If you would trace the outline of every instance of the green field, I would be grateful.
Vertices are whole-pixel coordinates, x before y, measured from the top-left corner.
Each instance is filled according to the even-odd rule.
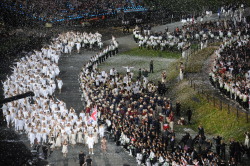
[[[193,111],[192,124],[190,127],[195,130],[197,130],[197,126],[201,124],[204,128],[206,133],[211,134],[216,136],[219,135],[223,137],[227,141],[232,138],[239,141],[243,141],[245,137],[243,132],[249,131],[250,127],[250,123],[247,123],[245,114],[239,113],[239,117],[237,119],[236,110],[231,110],[229,114],[226,106],[224,104],[221,111],[218,105],[214,106],[210,99],[208,102],[206,95],[202,94],[199,94],[191,88],[187,81],[184,81],[174,87],[173,91],[180,95],[175,99],[181,101],[184,110],[186,110],[190,106]],[[186,112],[184,111],[183,114]]]
[[[145,48],[141,49],[137,48],[133,48],[135,49],[132,49],[128,51],[127,51],[123,53],[129,55],[133,56],[137,56],[152,57],[170,58],[178,58],[182,55],[178,52],[163,51],[157,50],[153,50],[151,49],[149,50]]]
[[[153,60],[154,66],[154,73],[150,73],[148,79],[153,82],[157,83],[158,80],[161,80],[161,75],[162,71],[166,71],[167,73],[171,73],[172,71],[173,70],[168,67],[173,66],[178,62],[178,58],[180,57],[180,53],[166,52],[165,52],[150,50],[149,50],[136,48],[131,50],[117,55],[111,58],[107,59],[104,63],[99,66],[100,70],[110,71],[109,70],[114,67],[119,73],[124,74],[127,72],[126,71],[123,67],[124,66],[130,66],[135,67],[132,69],[132,73],[133,71],[135,78],[134,76],[134,80],[138,75],[139,68],[143,69],[147,69],[149,72],[149,65],[151,60]],[[160,52],[162,56],[159,56]]]
[[[161,72],[166,70],[167,74],[167,80],[171,85],[169,93],[166,95],[169,97],[175,102],[177,100],[181,102],[183,110],[182,111],[182,115],[185,116],[185,110],[189,107],[193,109],[192,125],[186,126],[181,126],[175,125],[176,131],[183,131],[184,128],[191,128],[196,131],[197,130],[197,126],[201,124],[204,128],[206,133],[213,136],[221,135],[227,142],[230,138],[234,138],[235,140],[244,141],[244,132],[250,129],[250,123],[246,123],[246,117],[243,115],[241,113],[238,119],[234,110],[229,115],[224,105],[222,110],[215,106],[214,107],[212,102],[207,102],[205,94],[199,94],[191,88],[187,79],[180,82],[176,81],[179,74],[179,68],[180,62],[185,62],[186,59],[181,59],[180,53],[172,52],[163,52],[159,51],[142,49],[142,50],[136,48],[129,51],[120,54],[109,59],[104,63],[99,66],[100,70],[108,71],[113,67],[122,74],[126,74],[126,70],[121,66],[133,66],[132,72],[134,73],[135,77],[138,75],[138,68],[144,68],[149,70],[149,64],[152,59],[154,62],[154,73],[149,75],[149,80],[150,80],[156,83],[161,77]],[[188,58],[187,65],[187,72],[196,73],[201,71],[204,63],[209,56],[215,51],[216,47],[212,46],[199,51],[193,55]]]

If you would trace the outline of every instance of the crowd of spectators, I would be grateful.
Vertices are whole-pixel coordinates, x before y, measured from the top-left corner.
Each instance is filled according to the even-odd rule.
[[[211,140],[206,138],[203,127],[199,125],[197,134],[194,138],[187,132],[181,140],[177,140],[173,125],[176,121],[175,113],[179,116],[184,111],[178,111],[173,109],[173,101],[169,98],[157,94],[157,86],[151,82],[148,82],[143,79],[134,79],[134,75],[129,69],[123,76],[112,69],[109,73],[98,69],[98,65],[108,58],[115,55],[118,51],[118,44],[114,37],[111,41],[111,47],[108,47],[93,57],[83,68],[80,74],[80,84],[86,104],[86,110],[82,113],[88,117],[96,107],[97,107],[99,123],[103,123],[107,126],[107,130],[114,139],[117,145],[122,145],[132,156],[136,157],[138,164],[153,165],[171,165],[175,166],[180,165],[225,165],[226,153],[226,146],[221,137],[216,137]],[[6,98],[18,92],[22,92],[30,88],[36,90],[36,105],[30,106],[27,99],[17,102],[13,102],[7,105],[3,108],[6,120],[15,124],[16,131],[25,128],[30,132],[29,136],[34,134],[33,128],[40,133],[36,140],[47,141],[47,133],[48,128],[52,130],[51,134],[56,138],[61,137],[59,132],[64,131],[65,136],[67,126],[71,130],[78,130],[77,126],[69,126],[78,123],[80,127],[83,122],[83,118],[78,117],[73,109],[67,111],[65,103],[56,101],[51,97],[56,88],[55,81],[55,77],[60,73],[57,65],[60,54],[65,49],[65,45],[62,44],[64,39],[61,39],[59,43],[55,42],[49,47],[43,48],[41,52],[37,51],[29,57],[28,55],[20,61],[14,69],[14,73],[4,84],[5,86]],[[186,41],[194,39],[199,40],[211,38],[211,40],[220,39],[224,40],[228,44],[223,44],[220,51],[217,52],[217,56],[223,59],[217,59],[215,69],[219,68],[223,68],[221,74],[225,73],[228,65],[228,72],[235,70],[229,69],[232,66],[238,70],[234,78],[241,78],[248,70],[247,65],[249,46],[249,25],[244,19],[240,21],[234,20],[209,22],[189,25],[182,28],[183,29],[176,28],[173,35],[178,37],[183,36]],[[243,144],[233,140],[230,141],[229,148],[229,165],[236,165],[240,162],[243,154],[249,153],[249,133],[245,133],[248,141]],[[59,129],[54,133],[52,126],[47,127],[45,122],[52,121],[52,119]],[[24,121],[20,121],[25,119],[30,120],[30,125],[24,125]],[[244,79],[240,79],[238,85],[245,85]],[[77,36],[78,34],[70,33],[64,36]],[[151,32],[147,29],[145,35],[151,36]],[[184,119],[179,117],[182,125],[186,123]],[[231,63],[227,60],[234,60],[237,65]],[[192,114],[190,109],[187,111],[189,116]],[[213,140],[215,141],[215,151],[213,148]],[[86,128],[81,127],[83,133]],[[239,53],[234,57],[234,53]],[[26,67],[31,67],[28,71]],[[154,35],[151,39],[155,40]],[[69,139],[66,135],[65,140]],[[42,70],[38,69],[39,65]],[[37,111],[41,115],[36,114]],[[191,116],[188,121],[190,122]]]
[[[31,17],[44,21],[52,22],[67,19],[69,20],[75,18],[88,18],[93,16],[97,16],[109,14],[115,14],[122,9],[126,10],[139,7],[142,7],[144,1],[140,0],[127,1],[117,0],[95,0],[91,1],[85,0],[41,0],[43,1],[37,0],[15,0],[9,1],[5,0],[4,3],[13,10],[17,11],[21,11]]]

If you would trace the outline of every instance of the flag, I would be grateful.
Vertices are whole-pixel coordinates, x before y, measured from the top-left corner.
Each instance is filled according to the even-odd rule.
[[[97,122],[97,107],[96,105],[89,119],[88,120],[88,124],[92,124],[93,122]]]
[[[97,107],[96,105],[91,115],[91,118],[95,121],[97,121]]]

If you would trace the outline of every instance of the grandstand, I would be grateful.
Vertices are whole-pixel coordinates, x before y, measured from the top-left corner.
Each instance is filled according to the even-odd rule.
[[[15,0],[11,1],[7,0],[3,0],[5,1],[0,2],[0,8],[11,11],[18,14],[23,15],[28,18],[31,19],[44,22],[48,22],[52,23],[61,22],[72,20],[83,19],[87,19],[95,17],[100,17],[105,18],[102,16],[108,17],[115,16],[119,13],[124,12],[124,13],[129,12],[138,12],[148,10],[144,6],[142,0],[125,0],[127,1],[119,0],[118,1],[112,0],[96,0],[92,1],[84,0],[44,0],[40,1],[36,0],[25,0],[27,1],[19,0]]]

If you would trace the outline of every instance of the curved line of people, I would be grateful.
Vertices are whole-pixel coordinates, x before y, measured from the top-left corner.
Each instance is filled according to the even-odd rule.
[[[217,88],[229,98],[238,102],[244,109],[249,110],[250,90],[249,92],[250,84],[250,76],[249,57],[250,47],[249,34],[244,36],[238,36],[227,41],[222,44],[219,49],[215,51],[216,57],[213,62],[213,67],[210,73],[210,79],[213,85]]]
[[[223,142],[221,137],[213,138],[216,142],[216,152],[212,149],[213,145],[211,140],[206,139],[203,127],[199,125],[197,137],[192,138],[188,132],[180,141],[177,141],[174,129],[174,112],[172,108],[172,101],[162,96],[156,94],[157,86],[150,82],[144,82],[135,78],[131,70],[121,74],[111,67],[110,72],[100,70],[97,64],[90,69],[84,66],[80,75],[80,85],[83,93],[82,97],[86,104],[86,113],[91,113],[94,107],[97,107],[98,113],[98,123],[104,124],[107,131],[108,138],[114,140],[118,146],[121,145],[132,156],[136,157],[138,165],[156,166],[159,165],[166,166],[171,165],[175,166],[184,165],[216,165],[225,163],[226,144]],[[230,144],[230,164],[235,164],[240,161],[241,151],[239,152],[240,148],[246,147],[245,152],[249,146],[249,132],[248,135],[248,144],[245,146],[236,141],[232,140]],[[183,118],[179,123],[186,123]]]
[[[216,145],[216,153],[212,149],[212,141],[206,139],[202,126],[199,126],[199,131],[196,137],[192,138],[188,133],[184,136],[180,142],[177,142],[173,128],[174,120],[174,114],[172,108],[172,104],[171,100],[159,96],[155,93],[157,88],[153,83],[142,84],[141,80],[133,81],[133,73],[130,71],[123,75],[119,73],[113,72],[100,71],[96,66],[90,69],[84,66],[80,76],[80,82],[83,93],[83,98],[86,102],[88,113],[96,104],[99,112],[98,115],[99,122],[103,123],[107,126],[107,130],[113,138],[117,145],[122,145],[132,156],[136,157],[138,164],[155,165],[182,165],[192,164],[197,165],[211,165],[224,164],[226,144],[221,141],[221,137],[214,138]],[[246,133],[246,140],[244,145],[232,139],[229,146],[230,154],[230,164],[235,165],[239,162],[242,155],[240,148],[244,149],[243,152],[249,151],[249,133]],[[214,25],[219,24],[225,33],[222,33],[221,38],[238,38],[237,29],[232,29],[228,31],[222,21],[200,24],[200,26],[209,25]],[[238,27],[244,30],[243,34],[246,36],[248,32],[246,27]],[[227,35],[228,32],[234,33],[234,35]],[[228,25],[234,21],[227,21]]]
[[[208,40],[213,42],[215,41],[226,40],[237,34],[238,35],[245,35],[249,34],[248,27],[246,26],[241,26],[248,24],[246,18],[238,14],[240,13],[235,13],[234,17],[230,19],[226,20],[222,20],[202,22],[195,23],[193,24],[183,25],[182,28],[176,27],[172,33],[169,30],[167,26],[164,32],[152,32],[150,26],[144,26],[138,27],[137,25],[133,31],[133,37],[136,43],[138,43],[139,48],[143,48],[159,50],[163,51],[168,50],[172,51],[176,49],[182,51],[182,56],[185,57],[188,53],[189,50],[192,43],[200,43],[201,50],[202,49],[208,46]]]
[[[66,103],[57,99],[54,95],[57,88],[61,91],[63,84],[62,80],[58,78],[60,71],[58,65],[58,61],[62,53],[67,53],[65,51],[68,44],[74,42],[75,46],[72,45],[72,49],[78,48],[77,42],[79,42],[81,46],[87,44],[83,41],[87,35],[89,40],[101,40],[101,36],[98,32],[94,34],[90,34],[70,31],[66,33],[61,34],[56,38],[52,39],[51,44],[42,48],[41,51],[35,50],[31,54],[21,58],[13,67],[13,72],[3,83],[3,87],[5,98],[10,97],[30,91],[33,91],[35,95],[32,99],[36,102],[32,105],[29,98],[21,99],[4,104],[2,108],[4,117],[8,127],[13,127],[18,133],[27,134],[31,147],[35,147],[35,145],[45,145],[49,144],[52,150],[60,147],[64,144],[62,153],[68,152],[66,144],[74,145],[77,143],[82,143],[86,144],[88,138],[86,133],[91,133],[93,136],[95,144],[98,142],[98,135],[103,136],[105,131],[103,126],[88,126],[89,115],[82,111],[78,116],[73,108],[67,109]],[[112,47],[115,42],[118,49],[118,44],[114,37],[111,43]],[[108,53],[113,52],[113,50],[108,50]],[[90,68],[92,65],[86,65]]]

